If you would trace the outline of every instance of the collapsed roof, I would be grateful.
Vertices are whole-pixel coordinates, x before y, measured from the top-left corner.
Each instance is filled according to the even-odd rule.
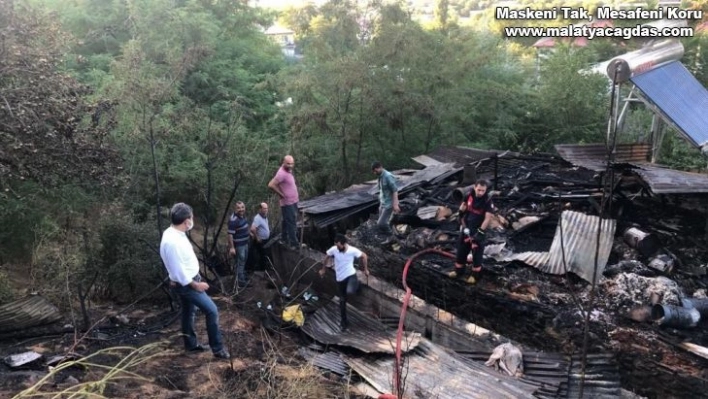
[[[564,351],[577,354],[583,346],[583,318],[589,317],[589,351],[613,350],[623,361],[622,379],[629,388],[671,395],[695,395],[701,383],[692,372],[708,366],[705,360],[694,357],[681,341],[700,347],[707,345],[704,321],[692,330],[683,330],[679,339],[666,337],[667,330],[648,324],[651,315],[645,311],[652,303],[677,305],[682,297],[705,295],[708,250],[706,230],[708,175],[677,171],[647,163],[649,146],[620,144],[611,167],[615,179],[612,183],[611,201],[603,202],[606,161],[601,145],[557,146],[560,157],[547,154],[534,156],[502,151],[490,151],[450,146],[414,159],[427,167],[421,171],[393,172],[401,183],[401,214],[394,218],[399,239],[384,246],[370,219],[351,230],[352,242],[370,254],[370,269],[379,276],[398,284],[406,257],[430,246],[453,252],[458,228],[456,210],[462,195],[477,178],[490,178],[498,211],[489,233],[482,281],[472,287],[444,276],[452,266],[452,261],[432,255],[421,258],[407,282],[422,299],[537,350]],[[376,185],[371,181],[344,191],[303,201],[300,205],[315,239],[318,230],[327,234],[349,228],[353,217],[366,219],[377,206]],[[625,232],[632,228],[645,231],[659,242],[640,250],[639,242],[626,239]],[[558,277],[568,270],[584,279]],[[599,219],[603,207],[608,207],[611,218]],[[594,274],[598,282],[594,295],[589,288]],[[676,374],[668,371],[680,364],[685,373]],[[652,374],[649,385],[641,384]]]

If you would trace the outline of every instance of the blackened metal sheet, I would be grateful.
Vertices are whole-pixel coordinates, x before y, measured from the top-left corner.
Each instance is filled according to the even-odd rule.
[[[509,154],[514,155],[518,155],[518,153],[513,153],[509,151],[480,149],[460,146],[454,147],[440,147],[433,151],[425,155],[425,157],[430,158],[441,163],[453,163],[455,168],[459,168],[471,163],[487,158],[493,157],[495,155]]]
[[[588,354],[585,369],[584,380],[582,380],[582,356],[578,354],[571,356],[565,356],[557,353],[535,352],[523,351],[524,365],[524,375],[521,380],[537,386],[540,390],[535,393],[536,398],[580,398],[580,387],[583,386],[583,397],[592,398],[615,398],[620,397],[620,373],[614,356],[608,353],[594,354]],[[469,362],[485,362],[492,352],[460,352],[459,354]]]
[[[475,398],[532,398],[539,389],[538,387],[515,378],[501,374],[492,368],[473,362],[465,361],[455,354],[422,338],[419,346],[405,357],[403,369],[405,376],[405,398],[431,398],[446,399]],[[395,360],[393,356],[379,357],[356,357],[345,355],[345,360],[348,365],[381,393],[392,393],[392,372]]]
[[[340,317],[339,304],[337,298],[307,317],[302,330],[311,337],[322,344],[352,347],[366,353],[386,353],[391,354],[395,353],[396,341],[396,332],[378,321],[360,312],[355,308],[348,305],[347,310],[349,329],[343,333],[339,327]],[[419,344],[420,334],[413,332],[405,332],[402,348],[403,352],[407,352],[413,349]]]
[[[580,397],[580,391],[582,386],[583,393],[582,397],[593,398],[619,398],[621,394],[621,387],[619,369],[614,357],[612,354],[588,354],[587,357],[583,382],[582,363],[582,356],[578,354],[572,357],[567,393],[566,397],[571,398],[576,398]]]
[[[605,144],[561,144],[554,146],[556,150],[563,159],[574,165],[579,166],[595,171],[604,171],[606,168],[606,158],[608,150]],[[651,153],[651,146],[648,144],[637,143],[633,144],[616,144],[614,163],[644,163],[648,161]]]
[[[668,122],[676,127],[684,138],[697,147],[708,146],[708,91],[686,68],[681,62],[676,61],[650,71],[631,78],[632,82],[642,91],[644,99],[659,108],[662,117]]]
[[[325,213],[314,214],[308,215],[315,227],[322,228],[360,212],[364,211],[377,205],[377,202],[368,202],[364,204],[342,210]]]
[[[708,193],[708,174],[702,173],[695,173],[680,171],[649,164],[640,164],[634,171],[645,181],[653,193],[658,194]]]
[[[366,185],[361,185],[333,193],[327,194],[299,202],[298,208],[308,214],[322,214],[337,211],[347,210],[356,207],[361,207],[372,206],[378,203],[378,188],[376,184],[370,184]],[[399,193],[402,194],[426,183],[450,176],[458,171],[450,164],[440,164],[431,166],[421,170],[414,171],[408,176],[394,174],[396,177]]]
[[[534,393],[537,398],[559,398],[562,387],[567,387],[569,377],[570,363],[565,357],[559,354],[539,352],[531,352],[523,351],[524,369],[524,374],[521,380],[525,382],[538,387],[538,391]],[[491,352],[486,351],[484,352],[457,352],[468,362],[475,362],[478,364],[484,363],[490,356]]]
[[[350,189],[323,195],[303,201],[298,204],[299,208],[309,214],[318,214],[345,209],[368,203],[372,204],[378,200],[369,193],[371,185],[360,186],[354,189]]]
[[[672,169],[653,164],[647,162],[651,147],[647,144],[617,144],[615,164],[629,165],[633,171],[646,183],[653,193],[660,194],[708,193],[708,174],[686,172]],[[597,144],[575,145],[564,144],[554,146],[561,157],[572,164],[596,171],[604,171],[606,167],[606,148],[604,144]]]

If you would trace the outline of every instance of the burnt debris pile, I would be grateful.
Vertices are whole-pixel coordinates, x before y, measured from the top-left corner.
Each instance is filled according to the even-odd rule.
[[[455,147],[443,149],[415,159],[426,166],[423,170],[395,172],[399,185],[402,212],[393,219],[395,235],[389,238],[376,231],[376,184],[372,181],[349,190],[355,196],[321,197],[304,203],[305,222],[313,236],[323,232],[348,231],[355,244],[369,253],[372,272],[400,286],[401,272],[406,259],[417,251],[432,247],[453,253],[459,232],[458,206],[477,178],[488,179],[496,210],[487,235],[484,268],[475,286],[445,276],[453,261],[434,254],[422,256],[408,276],[408,284],[418,296],[472,322],[505,335],[536,350],[562,351],[571,354],[613,351],[621,363],[623,386],[649,396],[680,395],[706,397],[701,371],[708,366],[707,316],[700,317],[708,281],[708,176],[666,169],[653,165],[619,160],[612,167],[613,174],[605,173],[604,158],[584,159],[577,147],[573,156],[529,155],[498,151],[493,152]],[[352,221],[350,217],[358,212],[359,219]]]

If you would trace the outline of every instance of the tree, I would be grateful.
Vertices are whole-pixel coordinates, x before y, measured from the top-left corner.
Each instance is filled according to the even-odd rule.
[[[435,17],[436,22],[439,29],[444,32],[447,31],[449,19],[449,0],[436,0]]]
[[[100,108],[86,103],[83,99],[90,91],[67,74],[58,70],[70,42],[70,37],[62,32],[55,20],[30,7],[23,5],[15,5],[13,1],[1,0],[0,5],[0,22],[3,45],[0,49],[0,184],[5,187],[13,181],[28,179],[53,186],[70,181],[97,181],[104,184],[112,184],[112,171],[120,161],[107,136],[106,126],[100,123],[102,117]]]
[[[579,73],[589,65],[588,60],[595,58],[591,52],[567,46],[557,46],[555,50],[543,64],[538,83],[533,92],[534,96],[527,120],[529,128],[526,134],[520,141],[520,148],[529,151],[552,151],[552,146],[559,143],[577,143],[604,142],[608,116],[609,99],[607,78],[603,75]]]
[[[197,1],[176,6],[168,1],[135,3],[129,7],[132,39],[122,47],[122,55],[111,67],[113,78],[104,88],[117,101],[120,123],[116,130],[128,159],[132,160],[133,190],[129,195],[155,205],[158,230],[162,230],[160,205],[165,201],[189,201],[196,205],[208,197],[216,202],[223,201],[233,183],[238,157],[251,146],[241,141],[221,148],[228,156],[220,155],[219,159],[227,161],[223,168],[215,168],[211,144],[205,144],[205,138],[231,131],[233,104],[238,104],[239,128],[258,129],[269,122],[275,110],[274,97],[266,84],[269,74],[277,71],[283,61],[278,49],[257,28],[257,24],[265,23],[266,17],[249,9],[240,3]],[[214,204],[208,199],[203,215],[212,215]],[[212,194],[211,183],[218,184],[219,191]],[[250,140],[256,140],[258,136],[243,134]],[[257,162],[262,161],[252,156],[248,158]],[[145,179],[151,179],[148,187]]]

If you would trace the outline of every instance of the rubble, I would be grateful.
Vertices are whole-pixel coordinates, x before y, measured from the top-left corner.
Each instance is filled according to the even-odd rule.
[[[614,278],[603,280],[600,285],[602,296],[605,297],[605,306],[609,309],[617,311],[625,310],[636,305],[653,303],[652,297],[657,296],[661,298],[661,302],[668,305],[680,305],[680,300],[684,295],[678,285],[675,281],[663,276],[655,277],[646,277],[631,273],[621,273]]]
[[[563,351],[576,354],[583,351],[585,314],[589,310],[588,349],[591,353],[610,348],[621,359],[625,387],[650,396],[708,396],[697,388],[702,383],[694,378],[708,363],[690,356],[679,344],[688,340],[699,346],[705,345],[705,322],[699,321],[695,328],[682,330],[681,340],[659,343],[659,335],[676,334],[676,330],[655,324],[651,314],[652,305],[681,306],[681,298],[705,296],[708,249],[706,232],[708,179],[695,176],[669,184],[662,181],[660,197],[652,194],[666,169],[651,169],[653,174],[637,174],[631,163],[617,160],[611,194],[603,200],[604,160],[597,161],[597,169],[575,166],[553,155],[528,156],[504,152],[485,153],[481,159],[478,152],[459,150],[427,155],[427,164],[453,165],[452,169],[439,168],[401,194],[402,213],[394,218],[397,236],[389,241],[374,229],[375,200],[363,218],[352,224],[345,217],[331,226],[333,231],[349,231],[353,244],[369,253],[371,272],[393,283],[400,284],[402,266],[409,255],[430,247],[454,253],[459,226],[456,212],[461,192],[478,178],[490,178],[497,214],[487,234],[484,269],[477,285],[471,286],[444,277],[453,261],[432,255],[421,257],[408,276],[408,284],[419,297],[466,319],[538,350]],[[321,214],[312,214],[317,217],[309,234],[311,246],[316,247]],[[664,365],[678,362],[685,371],[677,375]],[[579,269],[566,268],[579,256],[584,266]],[[587,245],[572,247],[574,233]],[[548,264],[554,252],[557,268],[539,267]],[[659,355],[638,348],[660,347]],[[352,211],[348,207],[335,210],[342,215]],[[601,249],[595,261],[598,235]],[[682,182],[694,184],[687,192]],[[619,338],[636,341],[634,347]],[[612,221],[611,228],[605,229],[605,221]],[[565,215],[576,217],[574,224]],[[650,185],[642,179],[655,179]],[[646,362],[639,368],[635,362]],[[640,381],[651,379],[648,385]]]

